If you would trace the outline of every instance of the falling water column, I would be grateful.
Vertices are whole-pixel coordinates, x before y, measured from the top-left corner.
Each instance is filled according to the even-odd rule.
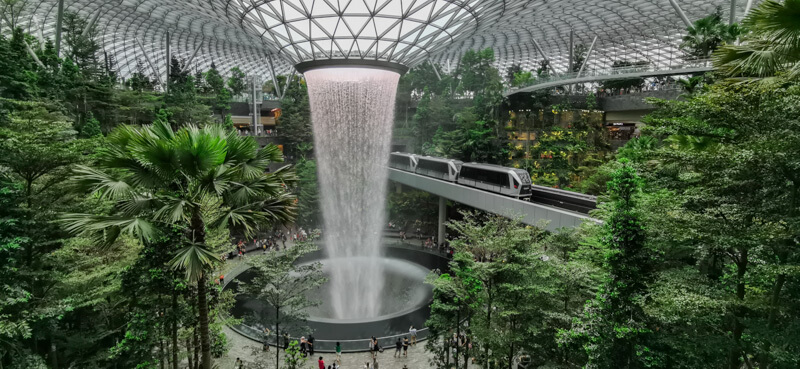
[[[329,278],[330,296],[335,316],[341,319],[360,319],[378,316],[381,312],[381,291],[383,287],[383,268],[380,264],[380,240],[385,218],[384,209],[388,183],[388,171],[387,166],[390,150],[396,91],[400,74],[394,71],[372,68],[339,66],[319,68],[303,71],[308,84],[322,207],[325,228],[324,232],[325,250],[332,263]]]

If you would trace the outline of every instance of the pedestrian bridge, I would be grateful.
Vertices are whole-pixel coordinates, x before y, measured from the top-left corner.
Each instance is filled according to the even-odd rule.
[[[389,168],[389,179],[394,182],[439,196],[439,223],[438,240],[442,240],[444,235],[444,224],[446,220],[446,200],[450,200],[484,211],[511,218],[521,218],[521,222],[528,225],[537,226],[546,221],[546,229],[552,231],[566,227],[577,227],[585,221],[600,223],[600,221],[585,214],[563,209],[557,207],[539,204],[499,195],[485,191],[437,179],[395,169]]]
[[[713,68],[711,60],[705,60],[687,61],[672,65],[662,66],[644,65],[646,66],[631,66],[612,68],[603,68],[579,72],[574,72],[540,78],[538,78],[525,86],[510,88],[504,92],[504,96],[508,96],[519,93],[532,92],[556,87],[566,85],[615,80],[641,78],[663,76],[683,75],[710,72]]]

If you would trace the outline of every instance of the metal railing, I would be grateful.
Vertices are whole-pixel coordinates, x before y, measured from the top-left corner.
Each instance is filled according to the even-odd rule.
[[[369,351],[370,339],[345,340],[325,340],[315,339],[314,344],[314,352],[331,353],[335,352],[336,343],[339,342],[343,353],[347,353],[364,352]],[[282,336],[280,342],[276,342],[275,334],[271,334],[266,338],[263,332],[263,327],[255,327],[242,324],[234,326],[229,326],[232,330],[251,340],[262,344],[266,341],[270,346],[283,348],[284,344]],[[378,342],[380,347],[386,350],[394,349],[395,345],[396,339],[410,338],[410,332],[382,337],[377,337]],[[417,329],[417,343],[421,342],[425,340],[430,336],[430,332],[428,328]],[[289,336],[290,341],[300,341],[300,337],[293,337]]]
[[[585,70],[582,72],[572,72],[536,78],[525,85],[510,88],[505,92],[512,93],[534,86],[541,85],[563,84],[580,83],[585,81],[621,79],[651,76],[658,75],[678,74],[682,71],[687,71],[711,69],[712,64],[710,59],[695,60],[686,61],[676,64],[665,66],[657,66],[652,64],[620,67],[600,68]]]

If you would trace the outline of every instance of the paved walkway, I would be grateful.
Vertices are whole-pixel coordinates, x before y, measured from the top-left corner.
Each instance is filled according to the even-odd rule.
[[[244,369],[275,369],[275,348],[271,347],[268,353],[263,352],[261,345],[240,335],[226,327],[224,331],[230,344],[229,353],[224,357],[216,362],[221,369],[234,369],[236,358],[241,358],[245,363]],[[417,369],[432,368],[430,361],[432,354],[424,350],[424,342],[409,348],[408,357],[393,358],[394,349],[386,350],[378,356],[379,369],[403,369],[404,365],[409,369]],[[363,369],[365,362],[371,361],[371,353],[358,353],[342,354],[341,369]],[[313,359],[311,358],[300,367],[304,369],[318,369],[317,357],[322,356],[327,366],[331,364],[335,358],[335,354],[317,353]],[[281,356],[281,368],[284,367],[283,357]],[[470,365],[470,369],[479,367]]]
[[[260,344],[234,331],[228,327],[224,327],[223,332],[227,335],[229,346],[229,352],[222,358],[214,361],[220,369],[239,369],[234,367],[237,358],[241,358],[244,363],[243,369],[275,369],[275,348],[271,347],[268,353],[263,351]],[[378,355],[379,369],[417,369],[432,368],[430,361],[432,354],[426,351],[423,342],[409,348],[408,357],[393,358],[394,348]],[[371,354],[367,352],[342,354],[341,369],[363,369],[366,362],[371,362]],[[245,267],[239,258],[233,258],[224,263],[218,272],[226,276],[225,280],[226,284],[233,280]],[[308,361],[301,366],[302,369],[319,369],[317,361],[319,356],[323,356],[326,366],[332,364],[336,354],[322,353],[317,353],[313,359],[309,357]],[[421,249],[415,242],[422,242],[416,239],[407,241],[404,245],[397,239],[388,238],[384,240],[385,244],[390,244],[395,247],[413,248],[417,250]],[[261,257],[261,251],[254,250],[248,253],[248,257]],[[436,250],[428,249],[423,249],[423,251],[439,254]],[[293,246],[295,242],[287,241],[287,247]],[[280,360],[280,368],[284,367],[283,356]],[[470,365],[470,369],[479,367]]]

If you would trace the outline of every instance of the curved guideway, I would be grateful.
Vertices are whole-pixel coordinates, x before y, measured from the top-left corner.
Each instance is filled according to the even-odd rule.
[[[422,340],[428,335],[424,324],[430,314],[431,287],[422,283],[429,271],[435,269],[445,270],[448,260],[440,254],[416,248],[391,245],[383,248],[384,257],[380,259],[384,269],[387,283],[382,293],[384,307],[378,316],[353,319],[333,319],[330,304],[325,301],[318,307],[309,311],[309,318],[307,324],[311,329],[315,338],[315,352],[333,352],[337,341],[341,342],[343,351],[349,352],[368,351],[370,336],[379,337],[379,343],[386,348],[393,347],[396,339],[408,336],[408,330],[412,325],[418,329],[418,340]],[[235,318],[245,318],[245,323],[231,327],[235,331],[255,341],[263,342],[263,328],[252,317],[261,314],[270,313],[271,307],[246,295],[238,295],[234,307],[231,312]],[[326,274],[331,267],[358,267],[359,263],[368,262],[357,258],[350,260],[324,259],[321,252],[317,252],[300,261],[304,263],[319,261],[323,263]],[[226,285],[225,288],[235,288],[239,279],[245,283],[254,277],[252,272],[244,270]],[[292,339],[297,339],[301,336],[308,336],[308,332],[294,332],[290,330]],[[321,290],[313,298],[322,300],[328,295]],[[274,346],[274,335],[267,339]]]
[[[392,168],[389,168],[389,179],[402,185],[421,190],[477,209],[511,218],[521,217],[521,222],[528,225],[539,226],[542,221],[548,221],[546,229],[552,231],[565,227],[578,227],[585,221],[600,223],[601,221],[581,213],[552,206],[539,204],[500,195],[479,189],[463,186],[450,182]],[[440,222],[444,219],[440,216]]]

